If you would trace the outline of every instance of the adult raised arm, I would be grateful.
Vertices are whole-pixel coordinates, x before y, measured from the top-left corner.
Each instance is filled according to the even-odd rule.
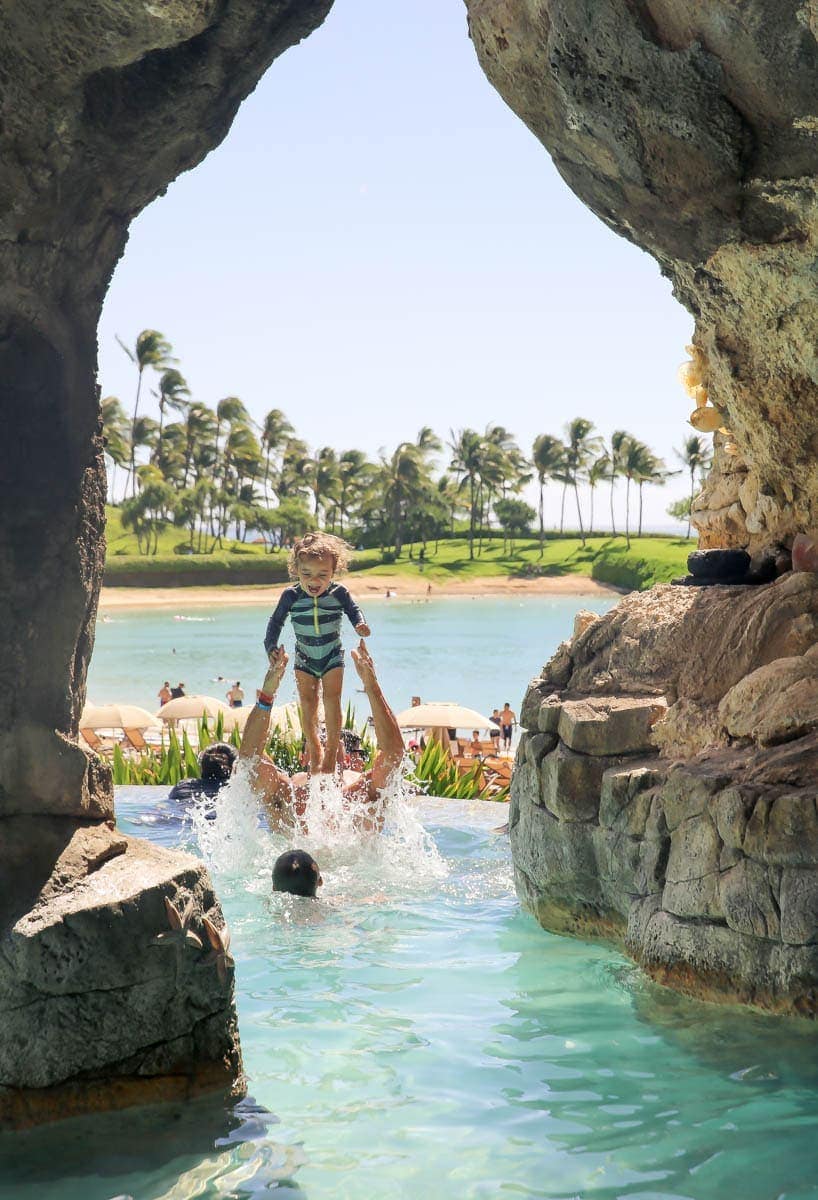
[[[292,805],[292,790],[290,778],[265,753],[269,735],[271,708],[287,666],[288,656],[282,647],[272,653],[269,666],[255,705],[247,718],[239,750],[239,758],[250,763],[251,783],[265,807],[271,828],[278,829],[291,826],[293,820]]]
[[[368,773],[371,788],[379,791],[385,788],[391,775],[401,765],[405,752],[402,734],[394,713],[385,698],[378,681],[373,660],[362,639],[358,648],[351,651],[351,656],[370,705],[378,748],[372,768]]]

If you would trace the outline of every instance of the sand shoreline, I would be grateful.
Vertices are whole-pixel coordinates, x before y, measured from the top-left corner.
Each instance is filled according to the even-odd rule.
[[[186,587],[166,588],[104,587],[101,592],[99,606],[100,613],[123,608],[179,608],[269,604],[271,596],[278,593],[283,585],[227,585],[219,587]],[[453,580],[443,584],[432,583],[429,598],[517,595],[621,595],[623,590],[597,583],[588,577],[577,575],[525,579],[498,576],[459,581]],[[385,599],[387,590],[394,591],[397,599],[426,600],[426,583],[398,575],[365,576],[352,574],[346,580],[358,600]]]

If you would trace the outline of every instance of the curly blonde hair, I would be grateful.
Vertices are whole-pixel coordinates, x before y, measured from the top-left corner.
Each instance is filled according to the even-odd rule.
[[[342,539],[334,535],[319,531],[313,531],[305,534],[294,542],[288,557],[288,573],[290,578],[294,580],[298,578],[298,560],[303,557],[314,558],[329,556],[333,562],[333,575],[346,571],[350,561],[352,548]]]

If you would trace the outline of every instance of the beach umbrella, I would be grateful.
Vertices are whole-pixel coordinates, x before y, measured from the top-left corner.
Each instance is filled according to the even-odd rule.
[[[142,730],[161,727],[160,721],[146,709],[135,705],[114,703],[102,705],[86,703],[79,721],[79,728],[94,730],[116,728]]]
[[[239,710],[233,709],[216,698],[199,695],[185,695],[171,700],[160,708],[156,714],[162,721],[171,722],[186,720],[198,720],[204,717],[214,721],[221,712],[225,729],[231,729],[237,724],[236,715]]]
[[[301,729],[297,704],[290,703],[285,705],[273,706],[270,713],[270,729],[277,727],[286,733],[290,730],[294,736],[301,736]],[[249,714],[254,710],[252,706],[243,707],[231,710],[231,714],[235,719],[239,728],[243,733]]]
[[[495,725],[489,718],[472,709],[453,702],[429,702],[411,707],[397,715],[397,723],[402,728],[432,728],[477,729],[491,729]]]

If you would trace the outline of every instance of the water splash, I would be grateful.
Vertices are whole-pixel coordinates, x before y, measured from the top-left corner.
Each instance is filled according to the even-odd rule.
[[[220,791],[213,813],[213,802],[191,809],[191,824],[198,847],[222,890],[240,888],[262,894],[269,894],[271,869],[277,855],[295,846],[309,851],[319,863],[324,880],[321,896],[364,899],[374,892],[387,892],[391,898],[427,890],[445,877],[449,870],[417,814],[417,799],[402,770],[395,771],[374,807],[344,793],[337,779],[322,776],[310,779],[307,788],[299,791],[299,814],[295,828],[290,834],[270,833],[262,817],[261,804],[251,785],[248,764],[239,763],[231,782]]]

